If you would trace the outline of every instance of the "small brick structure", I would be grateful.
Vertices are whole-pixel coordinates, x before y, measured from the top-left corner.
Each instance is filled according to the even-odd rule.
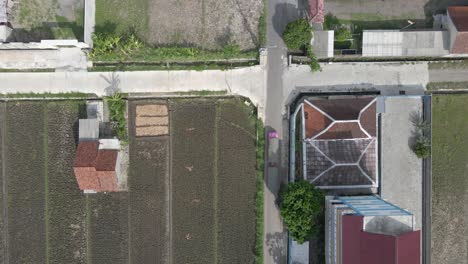
[[[86,193],[123,191],[120,187],[122,179],[121,174],[121,158],[120,143],[118,139],[99,139],[99,123],[97,119],[79,119],[79,141],[73,166],[74,172],[79,188]]]

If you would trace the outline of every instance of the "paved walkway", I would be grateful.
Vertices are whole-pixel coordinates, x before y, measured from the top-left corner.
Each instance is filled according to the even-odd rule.
[[[216,70],[200,71],[151,71],[111,72],[73,72],[13,73],[0,73],[0,82],[2,86],[0,93],[43,93],[47,92],[56,93],[76,92],[89,93],[94,93],[100,96],[109,94],[117,86],[123,93],[162,93],[196,91],[226,91],[231,94],[240,95],[250,98],[254,104],[258,106],[260,115],[264,117],[264,95],[265,79],[263,66],[256,66],[225,71]]]

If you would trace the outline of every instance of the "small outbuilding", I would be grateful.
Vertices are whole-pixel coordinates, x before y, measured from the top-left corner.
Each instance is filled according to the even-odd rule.
[[[450,49],[452,54],[468,54],[468,6],[453,6],[447,8],[447,27],[450,33]]]

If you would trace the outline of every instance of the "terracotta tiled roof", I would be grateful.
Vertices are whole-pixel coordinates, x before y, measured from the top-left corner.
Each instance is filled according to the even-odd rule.
[[[98,150],[99,145],[99,141],[83,141],[78,144],[74,165],[74,171],[80,190],[93,190],[98,192],[105,191],[118,191],[117,175],[116,175],[115,171],[118,153],[118,150],[108,150],[104,149]]]
[[[332,120],[308,104],[306,102],[304,105],[304,112],[306,131],[306,136],[307,138],[311,138],[315,136],[320,132],[329,126],[332,122]]]
[[[118,191],[118,186],[116,178],[116,175],[114,171],[98,171],[97,173],[97,177],[99,180],[99,191]]]
[[[363,111],[362,112],[359,120],[363,129],[370,135],[374,137],[376,136],[376,127],[377,129],[376,123],[377,119],[376,118],[376,102],[374,101],[370,106]]]
[[[306,100],[303,104],[305,123],[306,165],[306,173],[305,178],[317,186],[339,186],[350,185],[377,186],[377,167],[376,136],[377,126],[376,101],[374,97],[360,97],[358,98],[334,99],[316,99]]]
[[[97,171],[113,171],[115,170],[118,152],[117,150],[99,150],[96,158],[95,161],[94,165]]]
[[[324,133],[316,138],[320,140],[323,139],[344,139],[363,138],[367,138],[367,136],[361,129],[358,122],[348,122],[346,123],[336,123],[332,126]]]
[[[468,32],[468,6],[450,6],[452,7],[448,7],[448,13],[455,26],[459,32]]]
[[[76,152],[76,154],[74,162],[74,167],[92,167],[94,166],[94,162],[97,156],[99,143],[98,141],[84,141],[79,143]]]
[[[456,37],[452,48],[451,53],[458,54],[468,54],[468,32],[459,32]]]
[[[330,116],[336,120],[355,120],[359,118],[359,114],[361,110],[371,102],[375,98],[369,97],[362,97],[364,98],[341,99],[317,100],[311,101],[314,105]]]

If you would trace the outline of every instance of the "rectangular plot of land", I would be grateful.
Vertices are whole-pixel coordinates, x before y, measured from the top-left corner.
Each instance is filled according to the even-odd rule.
[[[134,127],[135,125],[135,132],[136,136],[140,137],[149,136],[160,136],[169,134],[168,127],[168,112],[167,105],[161,104],[142,104],[140,105],[136,105]]]
[[[218,228],[219,232],[218,239],[219,263],[253,263],[255,258],[253,250],[255,246],[256,223],[255,204],[256,182],[256,167],[255,138],[251,135],[255,134],[254,127],[249,124],[249,114],[244,112],[245,108],[241,106],[235,107],[230,103],[228,113],[224,107],[218,108],[221,113],[218,125],[218,161],[217,166],[218,170],[218,183],[217,188],[218,196]]]
[[[6,104],[0,101],[0,262],[5,264],[5,240],[6,236],[5,232],[5,228],[4,209],[5,209],[4,204],[5,199],[4,198],[5,193],[3,191],[4,181],[5,179],[3,173],[3,164],[5,156],[3,152],[4,150],[2,144],[4,144],[5,131],[4,130],[5,114],[6,114],[5,110]]]
[[[137,105],[136,108],[136,116],[140,117],[141,116],[167,116],[168,114],[168,110],[166,105],[160,104],[150,104],[148,105]]]
[[[90,222],[89,243],[90,257],[92,264],[102,264],[127,263],[128,257],[128,193],[123,192],[111,193],[106,194],[102,193],[94,194],[88,196],[88,203]]]
[[[166,138],[135,140],[134,134],[130,136],[130,171],[128,180],[130,201],[129,214],[130,212],[130,259],[131,263],[169,263],[169,257],[168,252],[170,245],[169,233],[170,234],[168,219],[169,213],[168,189],[169,179],[168,156],[169,152],[168,147],[168,139]]]
[[[214,263],[216,254],[216,237],[218,232],[215,225],[215,210],[214,206],[215,194],[215,189],[213,162],[215,158],[214,139],[214,129],[216,109],[213,103],[179,101],[171,106],[172,168],[172,234],[173,244],[172,249],[173,263]]]
[[[45,164],[47,160],[45,156],[44,133],[44,103],[22,102],[13,102],[7,104],[7,132],[6,136],[8,153],[6,160],[7,168],[6,168],[8,195],[8,257],[9,263],[45,263],[46,244],[45,221]]]
[[[136,122],[136,126],[166,126],[166,128],[168,124],[168,120],[167,116],[165,117],[137,117]]]
[[[48,197],[49,219],[48,223],[49,229],[49,255],[50,263],[84,263],[86,259],[85,199],[85,197],[78,187],[72,168],[75,156],[75,139],[73,136],[76,131],[76,126],[79,116],[79,109],[85,102],[52,102],[47,104],[48,157]]]

